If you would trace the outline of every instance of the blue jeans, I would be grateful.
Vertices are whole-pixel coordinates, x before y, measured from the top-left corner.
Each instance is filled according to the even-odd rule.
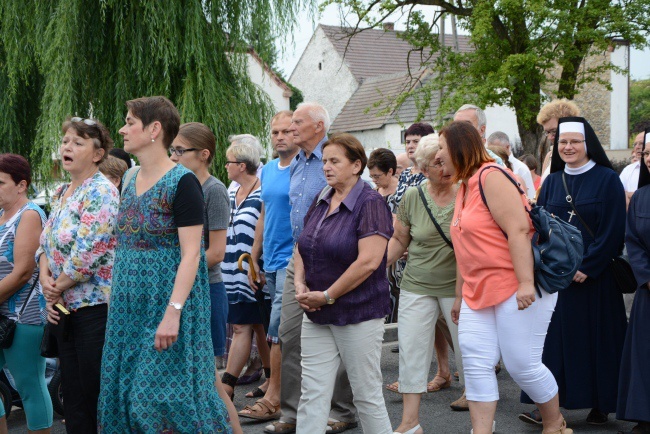
[[[215,357],[224,355],[226,348],[226,325],[228,314],[228,300],[225,286],[223,282],[216,283],[210,283],[211,317],[211,334],[213,346],[213,354]]]
[[[282,298],[283,291],[286,278],[286,269],[287,268],[265,273],[266,281],[271,299],[272,303],[269,325],[266,339],[273,343],[279,343],[279,334],[278,332],[281,318]]]

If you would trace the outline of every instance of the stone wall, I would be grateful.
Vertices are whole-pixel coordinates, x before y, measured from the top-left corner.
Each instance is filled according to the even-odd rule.
[[[609,148],[611,134],[610,123],[611,92],[603,85],[595,81],[582,85],[574,99],[574,100],[581,110],[583,116],[589,121],[604,147]],[[587,57],[581,66],[581,70],[610,62],[610,52],[595,52]],[[543,92],[552,99],[556,97],[557,85],[555,84],[544,89]],[[610,82],[611,73],[608,69],[600,74],[600,78],[606,82]],[[551,72],[551,75],[559,77],[559,67]]]

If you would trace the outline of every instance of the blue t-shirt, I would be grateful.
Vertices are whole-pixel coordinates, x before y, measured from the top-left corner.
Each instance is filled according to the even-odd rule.
[[[292,255],[293,247],[293,242],[291,222],[291,206],[289,198],[290,182],[290,170],[289,165],[281,169],[278,158],[265,165],[261,173],[262,187],[261,198],[264,203],[265,214],[264,221],[263,256],[265,271],[275,271],[286,268]]]

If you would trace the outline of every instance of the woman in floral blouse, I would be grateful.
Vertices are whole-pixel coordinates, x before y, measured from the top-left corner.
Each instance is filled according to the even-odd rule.
[[[116,188],[98,169],[99,164],[107,157],[113,143],[106,128],[96,120],[73,118],[63,123],[63,137],[60,151],[63,168],[70,174],[71,182],[61,187],[53,197],[52,211],[40,239],[40,247],[36,254],[40,267],[40,281],[47,301],[48,321],[55,324],[60,320],[59,314],[52,306],[61,302],[70,313],[66,318],[65,333],[58,343],[64,397],[66,408],[66,429],[69,434],[87,434],[97,432],[97,404],[100,386],[100,370],[116,241],[114,234],[114,224],[118,209],[119,194]]]

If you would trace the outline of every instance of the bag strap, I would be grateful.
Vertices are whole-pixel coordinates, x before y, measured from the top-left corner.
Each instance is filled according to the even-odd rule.
[[[483,168],[479,174],[478,183],[480,194],[483,202],[487,209],[491,212],[488,205],[481,182],[481,177],[484,171],[488,169],[493,168],[497,169],[503,173],[506,177],[509,180],[513,183],[520,193],[520,194],[525,196],[524,192],[519,185],[517,181],[510,176],[505,170],[498,166],[494,165],[490,165],[490,166]],[[507,234],[500,228],[506,239],[508,238]],[[530,213],[530,210],[524,205],[526,212]]]
[[[594,234],[590,228],[582,218],[579,213],[573,202],[573,199],[569,192],[565,177],[565,172],[562,172],[562,178],[563,184],[566,194],[566,200],[572,207],[573,211],[592,238],[596,239],[595,238]]]
[[[26,307],[31,300],[32,296],[34,292],[34,289],[39,280],[40,272],[41,271],[37,272],[36,276],[32,285],[26,299],[17,315],[17,320],[15,321],[18,321],[22,315]]]
[[[452,243],[447,237],[444,233],[442,229],[434,217],[430,208],[429,207],[422,188],[420,184],[417,187],[420,197],[429,216],[436,228],[439,233],[448,246],[453,250],[454,248]]]
[[[326,185],[321,191],[318,196],[317,203],[325,197],[332,189],[332,187],[328,185]]]

